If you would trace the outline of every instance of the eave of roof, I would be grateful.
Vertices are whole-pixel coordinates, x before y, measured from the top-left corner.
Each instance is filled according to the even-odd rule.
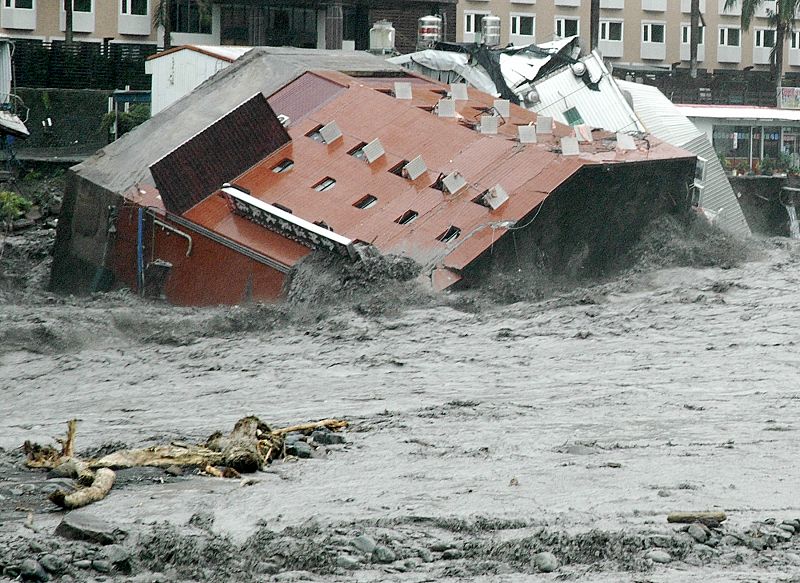
[[[195,52],[227,62],[231,63],[252,49],[254,47],[236,46],[223,46],[217,47],[209,45],[193,45],[189,44],[170,48],[170,49],[157,53],[151,55],[146,58],[147,61],[151,61],[182,51],[186,50]]]

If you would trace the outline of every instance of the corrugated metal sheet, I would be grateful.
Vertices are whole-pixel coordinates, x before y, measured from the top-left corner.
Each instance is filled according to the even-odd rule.
[[[276,92],[268,98],[268,102],[274,111],[279,114],[287,115],[293,123],[306,116],[334,98],[345,89],[345,86],[315,74],[307,74],[301,76]]]
[[[259,93],[248,100],[151,166],[151,171],[166,209],[175,214],[181,214],[220,188],[223,183],[228,182],[288,142],[290,138],[263,95]]]
[[[675,145],[683,145],[697,138],[702,133],[657,87],[619,80],[618,84],[621,89],[630,93],[633,99],[633,107],[648,132],[663,140]]]
[[[707,136],[694,125],[683,113],[680,107],[675,105],[655,87],[630,82],[618,81],[621,88],[632,95],[635,111],[651,134],[662,140],[685,149],[706,160],[706,173],[704,185],[699,202],[700,206],[714,212],[719,212],[715,221],[720,227],[737,236],[749,236],[751,232],[731,185]]]
[[[600,58],[593,53],[580,60],[588,67],[593,67],[602,72],[602,77],[598,84],[598,90],[591,90],[583,78],[575,75],[570,67],[565,67],[534,84],[541,101],[531,108],[538,113],[549,116],[562,123],[569,124],[564,112],[576,107],[583,121],[590,126],[616,132],[636,132],[644,129]]]
[[[800,121],[800,110],[794,110],[752,106],[722,105],[682,104],[677,106],[680,111],[689,118],[715,118],[728,119],[734,121],[739,120],[758,121],[766,123],[787,121],[796,122]]]
[[[6,40],[0,39],[0,103],[8,103],[11,90],[12,72],[11,55],[11,43]]]

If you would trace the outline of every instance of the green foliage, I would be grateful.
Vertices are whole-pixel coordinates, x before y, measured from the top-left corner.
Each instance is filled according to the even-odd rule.
[[[49,112],[52,106],[49,94],[47,91],[43,91],[41,97],[42,104],[45,111]]]
[[[6,224],[10,223],[18,218],[31,208],[32,204],[30,201],[15,193],[10,191],[0,191],[0,222]]]
[[[149,105],[142,104],[138,104],[130,107],[128,112],[119,111],[118,116],[118,135],[121,136],[150,118],[150,110]],[[112,112],[103,116],[101,123],[101,129],[105,132],[110,132],[113,127],[116,115]]]

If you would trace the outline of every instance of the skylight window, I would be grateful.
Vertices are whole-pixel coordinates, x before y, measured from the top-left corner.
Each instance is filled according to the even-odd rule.
[[[319,143],[325,143],[325,141],[320,130],[324,127],[322,125],[318,125],[318,126],[306,134],[306,136]]]
[[[415,211],[409,210],[395,220],[395,222],[401,225],[407,225],[413,222],[420,215]]]
[[[272,169],[273,173],[281,173],[285,172],[289,170],[294,166],[294,162],[289,158],[283,160]]]
[[[389,172],[398,176],[403,177],[403,168],[408,164],[408,160],[403,160],[388,170]]]
[[[377,202],[377,197],[370,195],[366,195],[354,203],[353,206],[359,209],[365,210],[370,208],[374,206]]]
[[[364,147],[368,144],[366,142],[362,142],[349,151],[348,154],[358,159],[362,160],[366,160],[366,155],[364,151]]]
[[[438,240],[444,243],[448,243],[458,238],[461,232],[460,229],[454,226],[450,226],[447,230],[437,237],[437,241]]]
[[[329,190],[335,186],[336,180],[330,177],[326,177],[315,185],[313,187],[316,191],[321,192]]]
[[[568,109],[564,112],[564,116],[567,122],[570,126],[581,125],[585,123],[580,113],[575,106]]]

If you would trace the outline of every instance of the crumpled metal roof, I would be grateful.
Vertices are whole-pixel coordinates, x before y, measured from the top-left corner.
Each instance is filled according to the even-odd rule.
[[[322,104],[311,104],[306,112],[297,112],[288,129],[292,141],[231,182],[258,199],[312,223],[321,223],[350,239],[372,244],[381,252],[409,256],[431,269],[450,269],[442,286],[458,281],[458,272],[466,267],[523,218],[529,216],[548,195],[585,165],[626,163],[693,158],[686,152],[655,140],[640,140],[635,151],[617,150],[614,133],[595,132],[593,142],[581,144],[579,156],[561,155],[560,138],[572,135],[572,128],[556,123],[552,135],[541,135],[538,144],[521,144],[515,139],[518,126],[535,122],[538,115],[515,105],[496,135],[482,134],[472,126],[494,103],[492,97],[470,88],[467,101],[457,101],[457,118],[441,118],[430,111],[448,89],[441,84],[416,78],[411,100],[396,99],[390,95],[396,77],[355,78],[327,71],[304,74],[324,78],[344,89]],[[275,249],[275,234],[225,210],[225,202],[218,193],[205,199],[183,215],[187,219],[262,254],[288,262],[301,255],[301,245],[288,239]],[[478,196],[499,184],[510,196],[496,211],[475,202]],[[391,169],[418,156],[422,157],[428,169],[413,180],[396,175]],[[439,176],[459,171],[467,182],[464,189],[452,195],[436,187]],[[360,145],[378,139],[386,152],[371,164],[351,154]],[[342,137],[328,144],[314,140],[308,134],[333,120],[341,130]],[[301,77],[269,97],[270,103],[286,101],[308,82]],[[336,181],[332,188],[318,192],[314,187],[327,177]],[[403,225],[399,219],[409,210],[418,213],[415,221]],[[357,207],[367,194],[378,199],[368,208]],[[441,240],[452,226],[460,231],[450,242]],[[293,162],[291,170],[276,172],[277,166],[287,159]]]

